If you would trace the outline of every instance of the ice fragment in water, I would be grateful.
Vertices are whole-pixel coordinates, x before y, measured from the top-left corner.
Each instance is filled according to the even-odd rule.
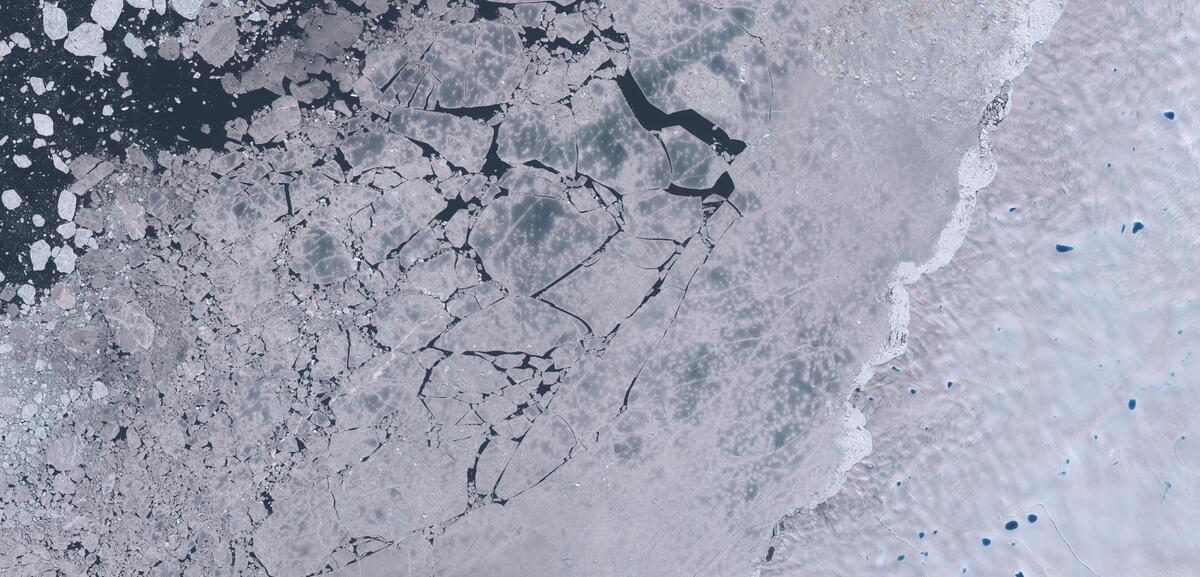
[[[47,3],[43,3],[42,8],[43,30],[47,37],[55,41],[68,37],[68,21],[66,13],[55,4]]]
[[[81,24],[69,33],[64,46],[71,53],[77,56],[99,56],[105,53],[106,49],[104,41],[104,31],[98,24],[86,22]]]

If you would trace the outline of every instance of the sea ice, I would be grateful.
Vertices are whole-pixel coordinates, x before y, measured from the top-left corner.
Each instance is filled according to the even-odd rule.
[[[32,117],[35,130],[39,135],[46,136],[52,136],[54,133],[54,124],[52,119],[47,114],[35,113]]]
[[[104,31],[97,23],[86,22],[81,24],[70,32],[65,43],[65,48],[71,53],[77,56],[95,57],[104,54],[106,47],[104,41]]]

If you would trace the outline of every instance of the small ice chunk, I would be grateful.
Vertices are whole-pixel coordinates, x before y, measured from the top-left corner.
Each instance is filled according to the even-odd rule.
[[[91,388],[91,396],[92,400],[100,400],[108,396],[109,390],[107,386],[100,381],[93,381]]]
[[[0,194],[0,201],[7,210],[15,210],[22,204],[22,200],[19,194],[14,189],[9,189]]]
[[[73,308],[77,301],[72,291],[68,288],[60,285],[52,290],[52,297],[55,303],[64,310],[69,310]]]
[[[34,113],[32,117],[35,130],[40,136],[52,136],[54,133],[54,127],[52,118],[46,114]]]
[[[68,22],[66,12],[54,4],[42,3],[43,29],[46,35],[53,41],[57,41],[65,38],[68,34]]]
[[[18,46],[23,49],[28,50],[31,46],[30,41],[27,36],[19,32],[17,32],[10,35],[10,39]]]
[[[43,78],[35,76],[28,78],[29,85],[33,90],[36,95],[42,95],[45,91],[47,87]]]
[[[180,54],[180,44],[177,38],[169,37],[160,37],[157,44],[157,50],[158,56],[168,61],[173,61],[179,58]]]
[[[74,250],[66,245],[54,249],[53,258],[56,269],[61,273],[68,274],[74,271],[78,257]]]
[[[205,60],[214,66],[222,66],[233,56],[238,45],[238,33],[237,28],[232,18],[227,18],[208,26],[200,33],[200,44],[196,51]]]
[[[57,204],[57,209],[59,217],[64,220],[69,221],[74,218],[77,202],[75,194],[67,190],[60,191]]]
[[[75,236],[75,246],[78,248],[83,248],[87,242],[91,239],[94,233],[90,229],[81,226],[77,228]]]
[[[77,56],[100,56],[107,50],[104,41],[104,30],[96,23],[86,22],[71,30],[64,45],[69,52]]]
[[[27,304],[31,305],[35,302],[36,291],[32,284],[25,284],[17,289],[17,295]]]
[[[119,18],[124,5],[124,0],[95,0],[91,8],[90,13],[90,18],[106,30],[112,30]]]
[[[127,32],[123,39],[123,45],[127,48],[136,56],[140,58],[146,58],[147,54],[145,50],[145,42],[139,38]]]
[[[56,227],[56,232],[61,236],[68,239],[74,236],[77,226],[75,222],[66,222]]]
[[[46,264],[51,255],[51,246],[44,240],[38,240],[30,246],[30,258],[33,271],[41,271],[46,268]]]
[[[170,5],[173,10],[181,16],[187,19],[195,19],[199,12],[203,0],[170,0]]]
[[[17,167],[22,169],[30,167],[32,163],[30,159],[25,155],[14,155],[12,158]]]
[[[45,223],[44,218],[39,214],[34,214],[32,217],[32,221],[35,227],[42,227]]]

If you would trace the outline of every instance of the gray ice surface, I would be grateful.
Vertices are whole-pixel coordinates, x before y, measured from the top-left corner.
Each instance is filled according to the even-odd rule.
[[[23,120],[20,152],[70,174],[35,216],[6,190],[0,217],[38,221],[57,236],[14,247],[36,280],[0,280],[0,575],[476,576],[1185,575],[1200,562],[1195,526],[1194,376],[1197,207],[1191,61],[1200,19],[1186,5],[1061,2],[722,2],[595,0],[392,3],[364,0],[315,7],[279,0],[244,5],[194,0],[94,1],[88,22],[72,22],[50,3],[40,9],[55,58],[102,78],[145,61],[203,66],[224,91],[261,107],[223,123],[223,144],[158,146],[132,133],[110,154],[25,141],[69,134],[70,120]],[[120,91],[95,92],[91,105],[109,112],[124,105]]]

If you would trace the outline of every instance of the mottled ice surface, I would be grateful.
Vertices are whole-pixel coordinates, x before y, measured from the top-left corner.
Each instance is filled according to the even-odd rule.
[[[0,575],[495,576],[959,575],[1184,575],[1200,563],[1191,416],[1197,399],[1188,366],[1195,336],[1197,184],[1189,101],[1199,19],[1186,4],[1019,2],[598,2],[98,0],[80,4],[19,2],[0,29],[1,102],[11,109],[0,144]]]
[[[776,561],[763,567],[762,575],[1190,575],[1200,563],[1200,542],[1196,538],[1200,465],[1195,417],[1200,401],[1194,378],[1200,319],[1199,196],[1197,192],[1195,125],[1187,110],[1189,97],[1200,88],[1187,54],[1195,51],[1200,16],[1181,6],[1071,3],[1024,75],[1014,82],[1012,109],[994,142],[999,174],[982,195],[969,235],[950,266],[912,287],[909,352],[884,370],[856,396],[874,440],[874,453],[853,470],[841,493],[815,509],[787,520],[776,537]]]

